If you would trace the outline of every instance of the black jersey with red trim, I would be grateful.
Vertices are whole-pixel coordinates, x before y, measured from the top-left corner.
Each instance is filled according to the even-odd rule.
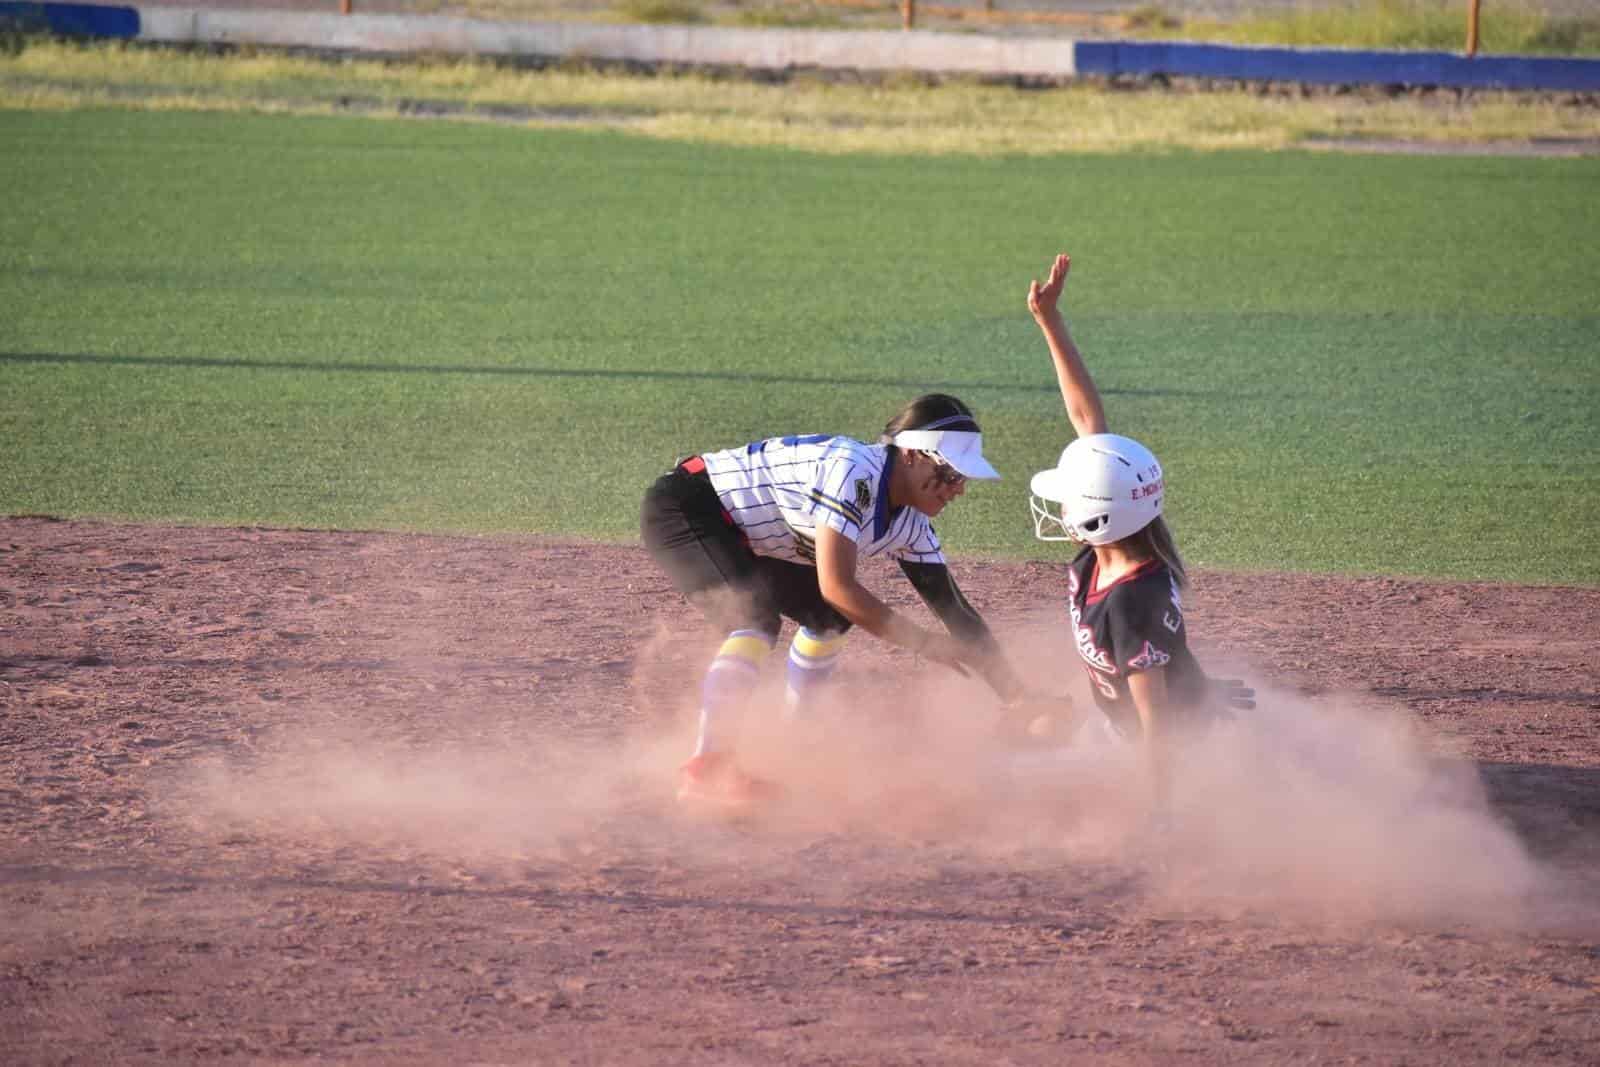
[[[1177,707],[1200,705],[1206,697],[1207,680],[1187,644],[1179,587],[1167,565],[1159,560],[1148,561],[1105,587],[1097,589],[1097,560],[1092,548],[1085,548],[1069,566],[1069,607],[1075,643],[1089,675],[1096,702],[1118,728],[1133,737],[1140,733],[1138,712],[1129,690],[1128,675],[1155,667],[1165,667],[1169,701]]]

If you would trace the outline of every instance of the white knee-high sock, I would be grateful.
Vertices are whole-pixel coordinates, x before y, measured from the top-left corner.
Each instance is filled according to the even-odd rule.
[[[845,634],[820,634],[803,627],[797,633],[790,645],[786,667],[787,684],[785,697],[786,711],[792,717],[803,717],[814,707],[818,695],[834,671],[847,639]]]
[[[736,739],[744,707],[756,683],[761,662],[774,645],[773,637],[758,630],[739,630],[728,634],[710,665],[703,681],[698,736],[694,755],[698,756],[713,752],[731,750]]]

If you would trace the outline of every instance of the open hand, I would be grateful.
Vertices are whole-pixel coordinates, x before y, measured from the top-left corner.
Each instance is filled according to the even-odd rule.
[[[1240,679],[1210,679],[1211,690],[1214,701],[1223,708],[1234,710],[1252,710],[1256,707],[1255,690],[1247,685]]]
[[[1042,319],[1058,311],[1058,305],[1070,267],[1071,260],[1069,255],[1062,253],[1055,258],[1046,282],[1041,286],[1037,279],[1031,282],[1028,297],[1028,309],[1036,319]]]

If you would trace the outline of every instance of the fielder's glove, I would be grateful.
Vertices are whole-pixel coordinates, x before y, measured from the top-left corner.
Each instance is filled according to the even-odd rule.
[[[1003,740],[1017,745],[1060,745],[1070,737],[1077,720],[1077,711],[1071,699],[1064,696],[1026,693],[1003,704],[997,730]]]

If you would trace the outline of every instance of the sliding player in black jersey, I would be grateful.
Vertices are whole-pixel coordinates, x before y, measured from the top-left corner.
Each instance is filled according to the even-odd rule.
[[[1068,416],[1079,437],[1062,452],[1057,467],[1036,473],[1030,484],[1036,536],[1043,540],[1069,540],[1085,546],[1071,563],[1068,578],[1068,605],[1075,646],[1085,665],[1096,703],[1122,735],[1143,743],[1159,803],[1165,798],[1176,735],[1213,717],[1219,707],[1253,708],[1253,692],[1235,681],[1217,682],[1205,677],[1188,646],[1180,596],[1188,577],[1162,513],[1165,488],[1163,470],[1149,449],[1129,438],[1109,433],[1101,399],[1057,306],[1070,268],[1070,256],[1059,255],[1045,283],[1032,282],[1027,304],[1048,343]]]

